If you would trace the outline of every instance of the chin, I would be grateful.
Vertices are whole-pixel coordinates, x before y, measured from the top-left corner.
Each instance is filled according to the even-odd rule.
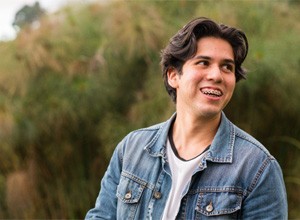
[[[210,108],[211,109],[202,109],[199,113],[199,114],[201,117],[210,118],[214,118],[220,115],[222,111],[222,109],[216,108],[218,109],[214,109]]]

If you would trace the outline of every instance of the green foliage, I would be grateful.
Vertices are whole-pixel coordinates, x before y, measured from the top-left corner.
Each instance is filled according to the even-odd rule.
[[[242,1],[238,2],[224,1],[182,1],[145,1],[111,2],[99,4],[75,5],[63,8],[58,12],[40,20],[40,27],[36,29],[28,27],[21,30],[16,40],[0,44],[0,52],[4,55],[0,64],[0,218],[83,218],[87,210],[93,206],[99,189],[99,183],[114,148],[124,135],[134,129],[150,125],[166,119],[175,111],[174,106],[164,89],[159,65],[160,57],[159,53],[172,35],[189,20],[198,16],[210,17],[220,22],[240,27],[249,37],[250,49],[246,66],[249,70],[248,80],[238,83],[232,102],[226,109],[227,116],[238,125],[252,134],[265,144],[278,160],[282,166],[288,191],[290,218],[298,218],[300,214],[296,209],[299,202],[299,150],[300,120],[298,116],[300,92],[297,88],[300,82],[299,71],[300,67],[299,12],[299,5],[291,1],[274,2],[270,1]]]

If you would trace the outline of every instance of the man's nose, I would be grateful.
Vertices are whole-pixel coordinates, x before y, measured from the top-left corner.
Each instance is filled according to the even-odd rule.
[[[216,82],[222,82],[223,80],[222,72],[219,66],[210,66],[212,67],[208,70],[207,74],[206,78],[207,76],[207,80],[212,80]]]

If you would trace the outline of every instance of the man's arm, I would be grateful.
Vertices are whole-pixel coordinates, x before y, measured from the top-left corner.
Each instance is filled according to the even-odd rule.
[[[85,219],[116,219],[117,209],[117,201],[116,192],[120,177],[122,167],[120,154],[121,150],[121,145],[120,143],[114,152],[109,165],[101,182],[101,188],[94,208],[88,211],[86,215]]]
[[[281,169],[279,165],[276,160],[272,158],[268,158],[261,167],[254,180],[250,187],[250,191],[244,202],[242,209],[242,219],[288,219],[287,198],[286,191],[283,178]]]

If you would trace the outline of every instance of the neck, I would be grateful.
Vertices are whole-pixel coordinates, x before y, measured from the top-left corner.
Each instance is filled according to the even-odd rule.
[[[217,131],[221,118],[221,114],[211,118],[206,118],[202,117],[196,118],[190,115],[177,113],[176,119],[174,123],[173,132],[173,137],[174,143],[179,155],[183,158],[188,160],[202,153],[211,143]]]

